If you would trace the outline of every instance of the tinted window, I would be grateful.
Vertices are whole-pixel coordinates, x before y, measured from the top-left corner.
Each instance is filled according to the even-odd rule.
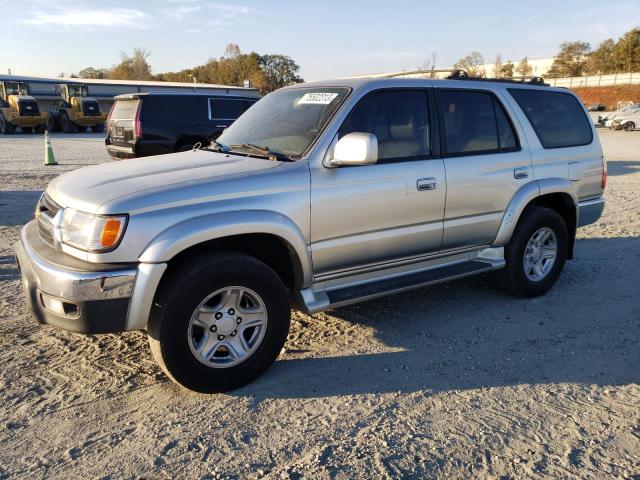
[[[593,137],[590,124],[581,105],[574,96],[568,93],[525,89],[508,89],[526,115],[533,127],[541,143],[544,148],[557,148],[583,145],[591,143]]]
[[[191,121],[194,119],[198,98],[190,96],[177,96],[151,96],[143,98],[142,116],[143,120],[158,119],[164,119],[174,121]]]
[[[236,119],[255,102],[237,99],[223,99],[215,98],[213,99],[209,99],[210,104],[211,118],[224,119]]]
[[[495,151],[500,150],[500,146],[494,96],[488,93],[476,91],[442,90],[440,94],[444,125],[447,152],[453,154]],[[505,148],[513,148],[515,137],[513,131],[504,133]],[[504,116],[504,112],[500,109],[503,119],[503,125],[512,128]]]
[[[504,150],[513,149],[518,148],[518,140],[511,124],[503,107],[494,97],[493,101],[494,103],[498,133],[499,147]]]
[[[343,124],[339,132],[339,138],[349,133],[358,132],[371,133],[377,136],[378,143],[379,161],[416,157],[423,157],[431,154],[427,99],[426,92],[417,91],[382,91],[370,94],[360,101],[353,109]]]

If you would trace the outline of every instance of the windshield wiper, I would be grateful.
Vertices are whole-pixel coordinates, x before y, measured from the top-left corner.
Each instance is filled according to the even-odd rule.
[[[233,149],[238,149],[238,148],[256,151],[266,158],[273,161],[293,161],[291,158],[280,152],[275,151],[265,146],[262,146],[249,143],[242,144],[232,144],[231,147]]]
[[[228,146],[216,140],[212,140],[210,145],[208,146],[210,147],[214,144],[215,148],[207,148],[215,151],[220,151],[226,153],[228,153],[230,150]]]

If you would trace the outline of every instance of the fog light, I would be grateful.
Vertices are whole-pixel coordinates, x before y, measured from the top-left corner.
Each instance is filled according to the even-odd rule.
[[[43,293],[40,294],[42,305],[48,310],[58,315],[68,317],[75,317],[79,316],[79,310],[78,306],[72,303],[61,300]]]

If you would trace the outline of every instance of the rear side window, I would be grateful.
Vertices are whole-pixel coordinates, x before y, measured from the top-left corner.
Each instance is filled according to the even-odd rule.
[[[582,107],[576,98],[568,93],[526,89],[509,89],[509,91],[524,112],[536,133],[543,147],[547,149],[569,147],[591,144],[593,138],[591,126]]]
[[[210,105],[210,118],[229,120],[235,120],[251,106],[256,102],[242,99],[232,99],[212,98],[209,99]]]
[[[140,100],[116,100],[111,114],[111,118],[115,120],[120,120],[118,119],[127,120],[134,119],[138,106]]]
[[[426,92],[417,90],[406,91],[380,91],[367,95],[355,106],[341,127],[339,133],[339,139],[349,133],[358,132],[375,134],[378,141],[378,159],[380,163],[386,161],[425,157],[431,155],[431,149],[429,121]]]
[[[502,106],[491,93],[478,91],[458,90],[440,90],[440,100],[444,123],[444,129],[447,154],[468,154],[513,151],[519,148],[517,138],[512,126]]]
[[[146,120],[155,119],[174,122],[193,121],[198,100],[196,97],[176,95],[178,96],[148,96],[143,99],[142,114],[143,121]]]

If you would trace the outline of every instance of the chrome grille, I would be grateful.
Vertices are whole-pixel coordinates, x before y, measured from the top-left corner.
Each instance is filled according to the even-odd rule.
[[[51,246],[55,246],[54,237],[54,218],[60,209],[60,206],[58,205],[45,194],[41,198],[37,207],[38,215],[38,232],[40,237],[43,241]]]

